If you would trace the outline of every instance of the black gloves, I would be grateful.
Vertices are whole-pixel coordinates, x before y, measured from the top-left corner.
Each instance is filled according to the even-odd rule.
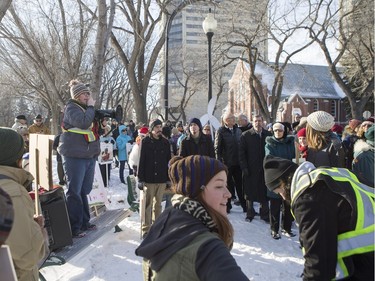
[[[144,186],[144,182],[138,182],[138,186],[139,190],[143,190]]]

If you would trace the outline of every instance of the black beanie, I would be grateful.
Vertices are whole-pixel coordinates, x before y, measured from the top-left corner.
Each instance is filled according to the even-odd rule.
[[[289,175],[290,173],[294,173],[294,172],[298,167],[298,165],[291,161],[290,160],[277,157],[271,155],[267,155],[264,160],[263,166],[264,168],[265,183],[267,187],[270,191],[272,191],[280,186],[280,182],[279,180],[281,177]]]
[[[155,119],[151,121],[149,125],[150,130],[149,131],[151,132],[155,126],[160,125],[162,125],[162,123],[159,119]]]
[[[191,118],[189,121],[189,128],[191,124],[194,123],[199,126],[200,131],[202,131],[202,125],[199,119],[197,118]]]
[[[18,160],[22,158],[24,151],[24,141],[21,135],[15,131],[9,128],[4,127],[0,127],[0,165],[9,166],[15,166]]]
[[[221,171],[228,173],[227,167],[221,162],[215,158],[211,158],[207,156],[193,155],[183,158],[179,156],[173,157],[170,161],[169,173],[169,177],[171,181],[176,194],[181,194],[193,199],[195,199],[202,190],[201,186],[206,186],[211,179],[217,174]]]

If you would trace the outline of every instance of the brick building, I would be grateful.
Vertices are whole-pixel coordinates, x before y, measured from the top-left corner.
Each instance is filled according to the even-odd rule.
[[[292,64],[288,64],[285,70],[283,88],[280,101],[277,112],[276,121],[282,121],[293,122],[293,115],[298,113],[302,116],[306,116],[315,111],[320,110],[328,112],[334,116],[337,123],[346,123],[345,110],[343,107],[345,95],[336,83],[332,78],[327,66]],[[249,65],[241,60],[239,60],[235,69],[232,77],[229,81],[228,102],[227,110],[235,114],[243,113],[250,117],[251,116],[259,113],[259,108],[254,98],[251,93],[249,85]],[[272,70],[262,63],[258,62],[256,69],[256,75],[262,82],[262,93],[266,98],[268,106],[270,105],[270,95],[273,84],[274,74]]]

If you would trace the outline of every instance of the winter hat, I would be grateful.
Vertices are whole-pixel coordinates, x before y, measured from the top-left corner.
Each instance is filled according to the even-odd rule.
[[[365,120],[368,121],[369,121],[373,123],[375,122],[374,120],[374,116],[372,116],[367,119]]]
[[[306,137],[306,128],[303,128],[299,130],[297,134],[298,137]]]
[[[24,141],[21,135],[15,131],[9,128],[4,127],[0,127],[0,165],[9,166],[14,166],[18,160],[22,158],[24,151]]]
[[[138,130],[138,134],[142,136],[146,136],[148,132],[148,128],[147,127],[143,127]]]
[[[349,127],[353,130],[355,130],[362,122],[360,120],[356,119],[351,119],[349,122]]]
[[[307,123],[315,130],[321,132],[327,132],[331,129],[334,124],[334,117],[330,114],[324,111],[317,111],[307,116]]]
[[[202,125],[199,119],[197,118],[191,118],[189,121],[188,127],[189,125],[189,128],[191,124],[194,123],[197,125],[198,125],[200,131],[202,131]]]
[[[374,146],[374,131],[375,127],[373,124],[367,131],[364,135],[365,135],[366,141],[368,143],[373,146]]]
[[[263,167],[264,169],[265,183],[267,187],[270,191],[272,191],[280,186],[280,181],[278,180],[282,177],[294,172],[298,167],[298,165],[291,161],[287,159],[271,156],[273,155],[267,155],[264,160]]]
[[[277,130],[281,130],[284,131],[284,125],[278,122],[274,124],[273,123],[272,129],[273,131]]]
[[[0,187],[0,245],[4,244],[8,237],[12,227],[14,218],[14,211],[11,199],[9,195],[2,189]]]
[[[26,115],[18,115],[17,117],[16,115],[16,120],[27,120],[25,116]]]
[[[34,120],[38,119],[42,119],[42,118],[41,114],[37,114],[39,115],[35,116]]]
[[[211,158],[207,156],[196,155],[192,155],[184,158],[177,156],[171,159],[169,165],[169,177],[171,181],[176,194],[181,194],[193,199],[197,197],[198,195],[208,183],[215,175],[221,171],[228,173],[227,167],[221,162],[215,158]]]
[[[336,133],[338,134],[342,134],[343,128],[343,127],[337,124],[335,124],[331,129],[331,131]]]
[[[82,94],[86,92],[90,92],[86,85],[81,82],[77,80],[71,80],[69,84],[71,97],[74,99],[76,99]]]
[[[149,130],[152,131],[155,126],[162,125],[162,122],[158,119],[154,119],[154,120],[150,122],[149,126]]]

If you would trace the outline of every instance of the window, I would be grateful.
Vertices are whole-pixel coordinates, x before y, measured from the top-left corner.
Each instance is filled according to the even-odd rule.
[[[332,116],[336,117],[336,101],[334,100],[333,99],[330,103],[330,112]]]
[[[318,100],[315,99],[313,105],[313,112],[314,112],[319,110],[319,105]]]

